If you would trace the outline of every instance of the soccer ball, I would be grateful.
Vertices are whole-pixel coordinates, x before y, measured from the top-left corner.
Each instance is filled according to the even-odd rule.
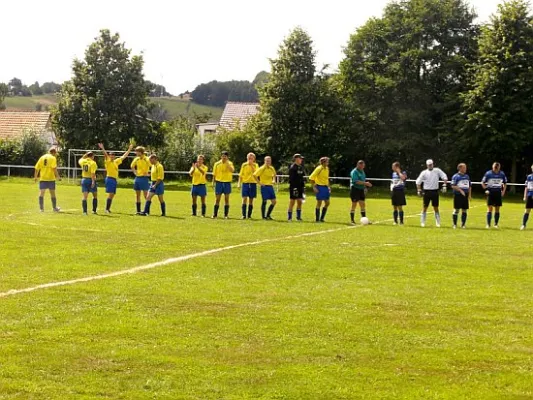
[[[367,226],[365,225],[369,225],[370,223],[370,222],[369,218],[365,217],[362,217],[360,221],[361,224]]]

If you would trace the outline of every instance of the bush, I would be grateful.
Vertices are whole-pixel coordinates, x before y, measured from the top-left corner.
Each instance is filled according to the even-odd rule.
[[[43,139],[41,134],[30,130],[25,132],[21,138],[13,140],[11,139],[0,139],[0,158],[4,164],[23,165],[33,165],[43,154],[47,152],[47,144]]]
[[[217,154],[223,151],[227,151],[230,153],[230,157],[236,165],[246,161],[246,157],[249,152],[253,152],[257,155],[263,155],[264,151],[259,143],[255,120],[252,118],[246,125],[242,126],[238,125],[232,130],[227,130],[223,129],[215,136],[216,150]]]

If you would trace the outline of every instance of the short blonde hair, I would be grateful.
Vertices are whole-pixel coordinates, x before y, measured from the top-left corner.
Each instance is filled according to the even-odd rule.
[[[142,146],[137,146],[135,149],[136,152],[140,152],[144,154],[145,152],[145,148]]]

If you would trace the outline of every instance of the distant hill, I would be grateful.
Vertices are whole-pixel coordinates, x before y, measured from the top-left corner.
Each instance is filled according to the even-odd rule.
[[[224,108],[218,107],[206,106],[197,104],[190,101],[181,99],[177,97],[164,97],[162,98],[151,98],[151,100],[157,104],[161,104],[161,106],[167,110],[171,118],[184,115],[211,113],[213,119],[220,119]],[[58,100],[58,96],[51,94],[53,95],[42,95],[27,97],[18,96],[5,98],[4,102],[8,110],[13,109],[35,110],[40,103],[43,111],[49,106],[57,104]]]

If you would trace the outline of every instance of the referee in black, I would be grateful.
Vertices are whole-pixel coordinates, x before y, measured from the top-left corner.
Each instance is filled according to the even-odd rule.
[[[304,199],[305,177],[305,171],[303,164],[304,157],[300,154],[295,154],[293,157],[293,163],[289,170],[290,199],[288,213],[288,221],[291,222],[293,217],[293,210],[296,202],[297,208],[296,213],[297,221],[302,221],[302,206]]]

